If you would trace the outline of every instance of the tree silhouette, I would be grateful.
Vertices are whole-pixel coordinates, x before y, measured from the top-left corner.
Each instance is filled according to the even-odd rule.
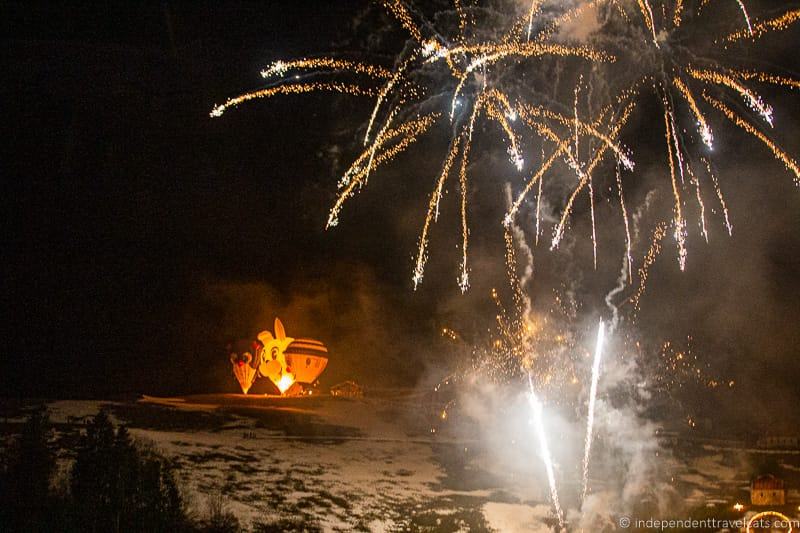
[[[50,487],[56,465],[55,456],[49,444],[51,429],[47,412],[43,409],[34,411],[28,416],[20,435],[9,449],[4,467],[0,472],[0,532],[61,532],[116,533],[120,532],[175,533],[194,531],[206,533],[235,533],[241,529],[236,516],[225,508],[221,496],[208,502],[208,517],[195,523],[189,519],[170,464],[156,453],[137,444],[123,425],[116,429],[106,413],[102,411],[87,425],[76,449],[76,458],[69,474],[69,490],[59,494]]]
[[[180,531],[186,527],[183,503],[168,463],[153,453],[138,449],[125,428],[121,426],[115,433],[113,425],[106,414],[101,411],[88,426],[85,434],[81,439],[71,478],[71,494],[76,522],[84,532],[117,532],[124,531],[139,532]]]
[[[22,433],[11,448],[8,458],[7,468],[0,482],[0,530],[9,531],[52,531],[55,517],[53,497],[50,492],[50,481],[55,468],[55,458],[49,447],[50,425],[48,413],[43,409],[37,409],[29,415],[22,429]]]

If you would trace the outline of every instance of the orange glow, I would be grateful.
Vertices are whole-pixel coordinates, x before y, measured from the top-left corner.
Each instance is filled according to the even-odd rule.
[[[283,394],[295,383],[294,377],[290,374],[283,374],[276,384],[281,393]]]
[[[743,504],[737,503],[732,508],[736,511],[742,511],[744,508]]]

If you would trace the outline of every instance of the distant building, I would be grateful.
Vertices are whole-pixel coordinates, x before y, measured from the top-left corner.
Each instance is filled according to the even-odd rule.
[[[332,386],[329,393],[333,396],[346,397],[363,397],[363,390],[355,381],[346,381],[339,384]]]
[[[755,478],[751,483],[750,491],[751,493],[751,503],[758,506],[785,505],[786,494],[785,485],[783,480],[772,475],[765,475]]]
[[[789,449],[800,448],[800,436],[794,435],[771,435],[769,436],[763,436],[759,438],[756,443],[758,448],[774,449],[778,448]]]

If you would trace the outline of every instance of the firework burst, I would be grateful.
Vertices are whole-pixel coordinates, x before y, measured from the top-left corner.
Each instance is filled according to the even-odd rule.
[[[763,20],[753,18],[744,3],[738,0],[733,2],[741,17],[720,17],[724,10],[721,2],[714,2],[716,11],[704,0],[697,2],[662,2],[657,10],[645,0],[639,0],[628,8],[628,20],[641,23],[641,30],[631,25],[625,38],[613,32],[599,32],[598,38],[614,51],[622,43],[630,47],[638,41],[642,49],[636,56],[617,54],[635,78],[625,82],[635,88],[633,98],[640,101],[650,87],[663,109],[664,143],[670,188],[674,199],[671,229],[677,248],[677,258],[681,271],[686,267],[688,228],[685,212],[686,197],[694,196],[699,213],[699,234],[708,242],[709,235],[702,191],[704,181],[708,180],[719,202],[728,234],[732,231],[726,203],[711,164],[714,148],[726,120],[767,147],[774,157],[792,174],[796,184],[800,184],[797,163],[774,139],[776,119],[773,107],[762,98],[751,84],[756,83],[796,88],[797,80],[770,73],[740,68],[737,63],[746,48],[758,52],[755,41],[774,31],[783,31],[799,18],[796,10]],[[657,252],[651,248],[642,270],[644,277]],[[617,98],[619,105],[631,99],[627,96]],[[722,123],[713,130],[711,124],[712,119]],[[608,9],[608,18],[613,19],[616,10]],[[658,242],[665,231],[657,229]],[[689,187],[694,187],[694,195],[684,190]],[[720,28],[727,25],[728,34]]]
[[[662,109],[656,125],[663,133],[665,180],[671,195],[672,214],[655,226],[648,251],[638,269],[639,286],[629,301],[636,316],[651,268],[670,234],[675,240],[679,269],[687,268],[688,201],[697,201],[699,233],[706,242],[710,238],[703,189],[713,190],[729,234],[733,231],[727,207],[712,161],[713,151],[727,130],[740,130],[764,146],[800,182],[800,167],[774,138],[779,121],[773,108],[756,90],[758,84],[790,89],[800,89],[800,81],[782,75],[748,68],[737,63],[739,52],[800,21],[800,11],[791,10],[762,19],[734,0],[737,16],[716,16],[723,2],[675,0],[589,0],[565,7],[561,2],[534,0],[523,7],[509,2],[509,15],[485,17],[486,9],[454,0],[452,17],[442,16],[440,28],[402,0],[381,0],[381,4],[410,37],[392,66],[331,57],[292,59],[275,62],[260,72],[268,86],[231,98],[210,110],[213,118],[245,102],[282,95],[331,92],[368,99],[361,153],[343,174],[326,226],[336,226],[347,202],[366,186],[369,176],[432,132],[447,132],[449,143],[429,196],[414,260],[412,278],[414,289],[423,281],[433,231],[450,175],[456,173],[461,237],[457,283],[463,293],[470,287],[470,167],[475,133],[494,132],[493,140],[507,155],[507,167],[496,170],[502,182],[510,182],[507,211],[501,221],[505,232],[506,260],[515,309],[507,313],[495,290],[492,294],[498,306],[496,336],[473,354],[471,371],[498,381],[528,381],[530,406],[556,514],[562,528],[564,521],[542,418],[543,404],[574,403],[586,354],[575,342],[575,332],[562,327],[575,321],[554,317],[553,312],[567,312],[560,300],[549,313],[534,313],[517,272],[515,244],[516,220],[527,211],[535,193],[536,244],[543,233],[542,204],[561,207],[554,219],[549,249],[557,249],[563,240],[580,197],[586,194],[591,222],[590,236],[595,268],[598,260],[598,220],[604,220],[596,207],[598,191],[616,190],[625,234],[624,282],[633,283],[633,241],[625,199],[623,172],[634,172],[634,150],[621,142],[630,118],[651,94]],[[604,328],[601,321],[591,371],[581,491],[586,495]],[[600,21],[588,38],[572,39],[566,29],[593,9]],[[541,164],[525,165],[534,158],[526,155],[534,143],[542,148]],[[507,21],[503,27],[482,27],[488,21]],[[533,83],[520,83],[520,74],[530,74]],[[563,90],[568,76],[574,80],[568,91]],[[555,189],[559,197],[546,197]]]
[[[480,119],[496,124],[511,166],[503,175],[520,174],[519,192],[502,222],[507,226],[519,213],[532,191],[536,191],[537,243],[541,224],[539,216],[545,176],[562,163],[576,179],[552,233],[551,249],[559,247],[578,196],[588,194],[592,226],[591,237],[595,267],[598,257],[594,181],[603,161],[610,158],[627,171],[633,171],[633,155],[617,140],[646,89],[652,88],[663,108],[664,141],[670,187],[674,200],[671,232],[677,244],[679,267],[686,268],[688,227],[684,212],[686,182],[692,188],[700,210],[700,234],[708,241],[702,186],[708,178],[723,210],[725,227],[731,232],[726,203],[709,161],[716,139],[709,114],[716,113],[765,145],[800,183],[800,166],[772,137],[775,116],[773,108],[748,84],[754,82],[798,89],[800,82],[784,76],[736,67],[735,52],[792,26],[800,17],[798,9],[762,18],[752,15],[741,0],[734,1],[740,16],[726,19],[728,28],[721,33],[711,21],[720,2],[674,0],[653,4],[648,0],[588,0],[563,9],[558,3],[534,0],[520,11],[518,4],[509,3],[506,17],[481,17],[482,8],[454,1],[455,26],[438,28],[406,1],[383,0],[379,2],[411,38],[392,68],[366,62],[327,57],[280,60],[260,72],[269,86],[229,99],[211,110],[213,118],[244,102],[281,95],[326,91],[374,99],[363,139],[365,149],[339,181],[340,190],[328,216],[327,227],[336,226],[346,202],[365,185],[370,174],[444,123],[450,133],[450,145],[430,196],[414,262],[412,280],[415,288],[423,281],[431,234],[450,172],[457,166],[461,239],[461,257],[457,278],[462,292],[469,288],[469,167],[473,134]],[[564,69],[565,63],[580,72],[573,94],[572,117],[554,109],[567,103],[541,101],[541,94],[508,82],[511,72],[535,72],[541,80]],[[560,37],[561,30],[591,10],[600,12],[608,23],[596,31],[589,46]],[[594,118],[579,112],[581,87],[589,87],[600,78],[609,89],[610,100]],[[539,139],[547,154],[537,168],[526,169],[523,140]],[[615,181],[626,230],[626,247],[629,259],[631,252],[622,176],[617,172]],[[420,113],[421,104],[440,97],[446,95],[439,112]],[[420,72],[437,71],[435,86],[420,84]],[[506,27],[481,28],[482,20],[507,20]],[[303,81],[299,73],[333,77],[331,81]],[[611,65],[623,66],[626,75],[617,75]],[[688,117],[692,128],[680,126]],[[706,179],[694,167],[706,170]],[[746,113],[735,109],[744,103]]]

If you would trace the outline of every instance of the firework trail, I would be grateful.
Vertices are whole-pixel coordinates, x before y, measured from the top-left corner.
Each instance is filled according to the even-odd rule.
[[[372,65],[353,61],[324,57],[322,58],[307,58],[290,61],[277,61],[272,64],[261,72],[261,77],[267,79],[274,76],[277,77],[283,76],[290,70],[335,70],[350,71],[356,73],[363,74],[376,79],[384,79],[393,77],[392,72],[378,65]]]
[[[732,226],[729,217],[727,206],[718,181],[715,174],[712,169],[709,161],[702,157],[700,161],[704,164],[707,174],[711,177],[714,188],[722,210],[723,211],[724,221],[729,236],[732,236]]]
[[[616,136],[627,121],[633,108],[633,105],[626,105],[620,117],[612,127],[610,137],[599,133],[595,135],[605,143],[596,152],[593,159],[581,174],[579,183],[574,189],[570,195],[566,205],[562,212],[561,218],[553,233],[553,237],[551,245],[551,250],[558,247],[564,235],[565,228],[569,217],[572,212],[573,205],[579,194],[588,184],[593,171],[602,160],[606,152],[610,148],[615,151],[614,144],[610,138]],[[630,168],[632,168],[632,162],[626,158],[621,158],[618,160]],[[622,151],[620,148],[616,148],[621,155]]]
[[[506,249],[506,261],[507,277],[512,293],[518,316],[523,320],[525,327],[533,309],[531,297],[526,291],[533,278],[534,270],[534,258],[533,251],[526,240],[524,231],[517,224],[513,223],[504,227],[504,237]],[[517,245],[524,258],[524,267],[520,276],[518,272],[515,244]],[[506,183],[505,189],[506,195],[506,201],[509,206],[512,202],[512,189],[510,183]]]
[[[659,48],[658,40],[656,32],[655,23],[652,10],[648,0],[637,0],[639,8],[641,12],[648,30],[652,33],[652,40],[655,46]]]
[[[754,111],[756,111],[772,128],[773,124],[773,111],[772,107],[764,103],[760,96],[747,88],[730,76],[717,72],[690,68],[686,72],[695,79],[710,83],[727,86],[737,92],[748,104]]]
[[[429,202],[428,210],[420,237],[413,279],[415,291],[421,282],[423,277],[425,264],[428,258],[427,249],[429,238],[429,233],[431,225],[438,220],[439,212],[439,207],[445,183],[449,174],[454,161],[458,154],[460,138],[456,138],[451,144],[450,152],[444,162],[443,167]]]
[[[602,319],[599,324],[598,329],[595,351],[593,360],[587,419],[583,463],[582,489],[581,502],[585,499],[588,487],[588,482],[589,466],[593,436],[593,432],[595,408],[601,361],[603,349],[605,333],[605,327]]]
[[[640,282],[637,291],[631,299],[633,303],[634,312],[638,312],[641,298],[645,291],[650,269],[655,262],[662,249],[662,241],[667,233],[668,224],[662,221],[656,225],[652,235],[650,247],[645,257],[642,265],[639,269],[639,278]]]
[[[745,7],[745,6],[741,0],[736,0],[737,3],[744,17],[748,30],[749,36],[753,37],[753,30],[749,15]]]
[[[530,374],[528,377],[529,387],[528,400],[533,412],[533,421],[534,427],[539,443],[541,457],[544,464],[549,485],[551,500],[556,513],[560,528],[563,529],[565,524],[563,512],[559,500],[558,492],[555,479],[554,469],[548,443],[547,435],[543,420],[543,406],[535,392]]]
[[[702,200],[701,188],[699,180],[695,175],[692,169],[691,165],[687,165],[686,169],[690,177],[691,181],[695,186],[696,199],[700,210],[700,221],[699,219],[701,234],[706,242],[708,244],[708,235],[705,218],[705,205],[703,199]]]
[[[621,175],[619,165],[616,165],[616,183],[618,191],[622,218],[623,218],[626,238],[625,241],[626,245],[625,264],[627,273],[628,281],[632,281],[632,245],[629,221],[627,210],[624,198]]]
[[[796,175],[794,179],[796,185],[800,186],[800,168],[796,162],[787,153],[782,150],[764,134],[753,126],[748,122],[737,115],[728,107],[720,101],[703,92],[703,97],[711,105],[725,115],[729,120],[766,145],[772,152],[775,158],[782,162],[786,168]]]
[[[262,98],[269,98],[276,95],[297,94],[324,91],[336,92],[358,96],[372,96],[373,90],[357,85],[338,83],[301,83],[299,84],[291,84],[281,85],[243,94],[237,97],[228,99],[224,104],[214,106],[210,114],[211,117],[220,117],[225,111],[242,103],[252,100]]]
[[[762,36],[767,33],[774,31],[780,31],[784,30],[793,23],[800,19],[800,9],[796,9],[787,12],[775,18],[758,23],[754,26],[750,25],[748,19],[748,31],[741,30],[732,33],[725,37],[724,41],[731,42],[738,41],[743,39],[750,38],[754,40]]]
[[[676,76],[673,80],[673,83],[683,96],[695,116],[703,141],[709,149],[713,149],[713,134],[704,116],[698,106],[693,95],[686,85],[683,82],[680,77]]]
[[[615,287],[605,296],[604,300],[607,307],[612,312],[612,318],[608,328],[609,334],[612,334],[618,327],[620,320],[620,306],[614,303],[614,298],[625,290],[626,284],[631,284],[633,280],[632,270],[632,259],[630,253],[630,248],[634,242],[638,242],[640,231],[640,222],[646,212],[650,207],[656,192],[652,190],[647,193],[643,203],[633,212],[631,219],[633,228],[626,226],[626,232],[629,245],[626,249]],[[624,214],[627,225],[627,212]]]
[[[528,15],[528,22],[526,38],[530,42],[534,19],[537,13],[541,7],[542,0],[532,0],[531,3]]]
[[[367,178],[373,166],[377,166],[392,159],[399,153],[418,140],[419,136],[430,128],[439,115],[434,113],[408,122],[394,130],[390,129],[383,130],[375,142],[375,146],[366,151],[362,155],[346,174],[340,184],[342,190],[330,211],[327,226],[331,227],[338,224],[338,216],[346,200],[353,196]],[[375,156],[376,150],[385,142],[400,136],[400,141],[396,144]],[[365,160],[369,163],[364,168],[360,163]]]
[[[675,169],[675,158],[679,156],[679,153],[673,154],[673,146],[672,142],[675,138],[675,133],[673,127],[673,123],[669,111],[665,109],[664,114],[665,132],[671,184],[675,201],[674,214],[674,234],[678,247],[678,256],[679,266],[682,271],[685,269],[686,255],[686,248],[685,243],[686,235],[685,222],[682,214],[680,190],[677,181]],[[682,170],[682,165],[680,160],[678,160],[678,165]]]

